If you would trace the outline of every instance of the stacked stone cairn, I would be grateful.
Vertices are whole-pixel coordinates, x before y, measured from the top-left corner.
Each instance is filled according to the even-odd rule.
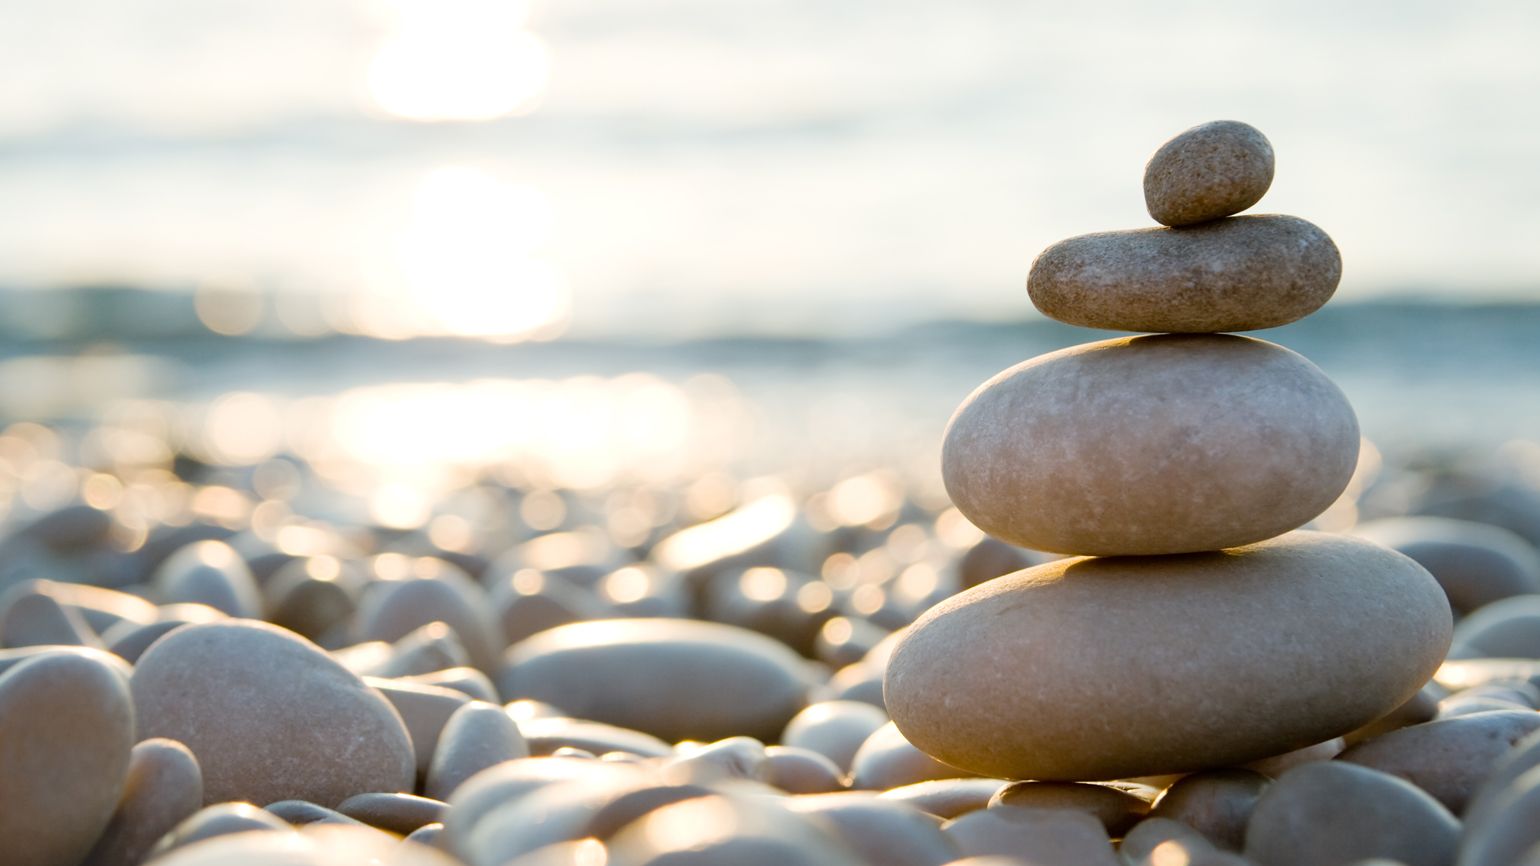
[[[1088,343],[1032,358],[993,377],[965,400],[949,423],[942,454],[945,487],[961,512],[991,536],[1022,547],[1075,555],[997,578],[940,603],[917,621],[891,658],[884,689],[891,717],[913,745],[950,765],[986,776],[1028,780],[1114,780],[1236,766],[1326,742],[1381,718],[1417,694],[1443,660],[1451,639],[1451,612],[1438,583],[1416,562],[1365,540],[1299,529],[1340,497],[1356,468],[1360,441],[1356,417],[1341,391],[1305,357],[1266,341],[1227,333],[1279,326],[1313,313],[1332,296],[1342,271],[1338,249],[1320,228],[1290,215],[1234,215],[1261,200],[1273,178],[1274,156],[1268,140],[1246,123],[1220,121],[1189,129],[1159,148],[1144,171],[1148,211],[1163,227],[1091,234],[1056,243],[1036,258],[1027,281],[1031,300],[1048,317],[1085,327],[1152,333]]]

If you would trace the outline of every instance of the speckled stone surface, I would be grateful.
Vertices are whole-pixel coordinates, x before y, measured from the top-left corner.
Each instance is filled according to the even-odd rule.
[[[1320,533],[1300,532],[1238,550],[1156,558],[1080,558],[1057,561],[997,579],[955,596],[921,617],[896,650],[887,672],[886,693],[892,717],[909,740],[940,760],[984,775],[1045,780],[1119,779],[1234,765],[1335,737],[1389,712],[1415,693],[1439,665],[1450,641],[1450,611],[1439,584],[1412,560],[1364,541]]]
[[[140,658],[131,682],[141,737],[165,737],[181,741],[194,752],[203,771],[205,802],[246,801],[263,804],[295,798],[330,807],[357,793],[411,791],[415,774],[414,752],[400,716],[382,696],[314,645],[284,630],[260,622],[232,620],[184,627],[158,641]]]
[[[1323,306],[1335,292],[1343,270],[1339,251],[1325,231],[1302,219],[1281,214],[1235,217],[1185,229],[1155,228],[1095,233],[1066,239],[1047,248],[1034,260],[1026,283],[1031,300],[1043,314],[1065,323],[1087,327],[1135,331],[1204,333],[1272,328],[1300,319]]]
[[[1143,184],[1146,206],[1152,218],[1166,226],[1182,226],[1205,222],[1238,213],[1257,203],[1267,192],[1274,177],[1275,159],[1271,144],[1262,133],[1250,125],[1238,121],[1220,120],[1202,124],[1180,133],[1161,146],[1146,165]]]
[[[1328,507],[1344,489],[1356,464],[1360,438],[1356,418],[1344,395],[1320,370],[1296,353],[1263,341],[1230,335],[1157,335],[1084,344],[1032,359],[993,377],[961,404],[947,430],[942,457],[943,477],[951,499],[969,520],[991,535],[1022,546],[1058,552],[1101,555],[1158,554],[1214,550],[1259,541],[1299,527]]]

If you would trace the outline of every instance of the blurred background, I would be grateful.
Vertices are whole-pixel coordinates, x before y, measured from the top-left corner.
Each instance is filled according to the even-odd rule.
[[[39,429],[88,431],[109,463],[168,452],[207,465],[251,466],[290,453],[366,494],[376,521],[417,526],[468,468],[498,465],[518,484],[582,489],[773,472],[819,484],[879,468],[935,495],[940,434],[954,405],[989,375],[1028,356],[1100,336],[1043,321],[1023,290],[1031,258],[1070,234],[1148,225],[1139,181],[1146,157],[1176,131],[1214,118],[1244,119],[1268,134],[1279,157],[1274,188],[1257,210],[1298,214],[1326,228],[1344,252],[1345,274],[1334,304],[1306,321],[1262,335],[1304,352],[1345,388],[1378,451],[1403,462],[1450,454],[1497,454],[1533,463],[1540,426],[1540,52],[1540,5],[1513,2],[1225,3],[807,0],[137,0],[0,1],[0,419],[33,448]]]

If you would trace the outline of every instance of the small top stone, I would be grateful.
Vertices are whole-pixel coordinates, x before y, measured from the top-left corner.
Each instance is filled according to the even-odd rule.
[[[1238,213],[1257,203],[1268,190],[1274,175],[1274,155],[1271,145],[1263,134],[1249,125],[1238,121],[1214,121],[1188,129],[1162,145],[1147,164],[1144,176],[1144,192],[1148,212],[1158,223],[1174,227],[1202,223]]]

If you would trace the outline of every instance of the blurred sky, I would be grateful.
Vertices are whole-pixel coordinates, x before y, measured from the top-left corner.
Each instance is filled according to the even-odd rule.
[[[1540,4],[1525,2],[1025,2],[1021,0],[547,0],[0,0],[0,285],[23,288],[114,282],[177,290],[254,289],[336,301],[363,331],[501,336],[752,331],[861,332],[934,317],[1025,317],[1032,313],[1022,285],[1032,256],[1069,234],[1149,224],[1139,189],[1143,163],[1159,142],[1195,122],[1236,117],[1262,128],[1279,154],[1275,187],[1258,209],[1298,214],[1328,229],[1345,254],[1341,300],[1391,296],[1540,300]]]

